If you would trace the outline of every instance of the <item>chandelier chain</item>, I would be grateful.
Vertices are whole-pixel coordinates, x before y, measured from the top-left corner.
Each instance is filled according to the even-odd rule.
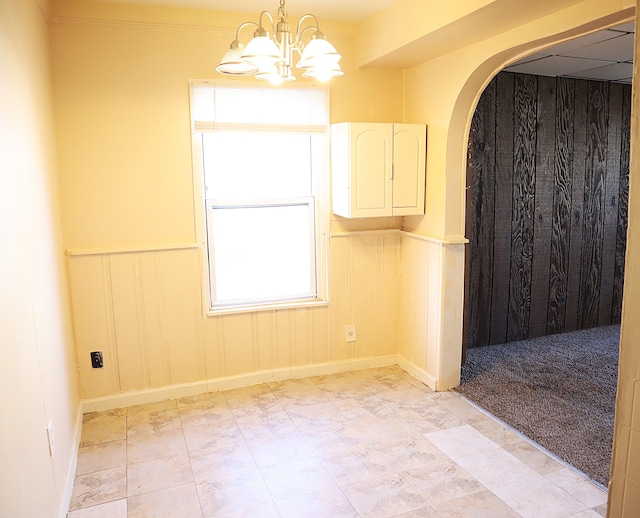
[[[278,17],[280,21],[286,21],[287,17],[287,13],[285,7],[285,0],[280,0],[280,5],[278,9]]]

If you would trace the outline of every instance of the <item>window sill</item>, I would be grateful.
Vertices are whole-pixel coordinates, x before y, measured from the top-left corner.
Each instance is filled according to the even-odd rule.
[[[316,299],[312,300],[307,300],[277,303],[255,305],[239,306],[232,306],[221,308],[210,308],[206,313],[206,317],[211,317],[234,314],[247,313],[252,313],[266,311],[271,311],[319,307],[324,307],[329,305],[329,301]]]

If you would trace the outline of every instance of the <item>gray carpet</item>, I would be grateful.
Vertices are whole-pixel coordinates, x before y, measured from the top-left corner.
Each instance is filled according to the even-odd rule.
[[[462,369],[462,385],[456,389],[466,397],[604,486],[608,485],[613,433],[614,411],[617,382],[619,343],[619,326],[610,326],[509,343],[469,349],[466,364]]]

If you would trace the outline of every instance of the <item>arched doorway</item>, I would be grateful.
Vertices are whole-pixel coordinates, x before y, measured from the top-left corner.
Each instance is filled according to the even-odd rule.
[[[578,314],[578,322],[573,326],[579,328],[592,326],[598,324],[598,321],[604,319],[600,310],[600,316],[597,315],[597,305],[596,307],[596,317],[593,316],[593,310],[590,315],[587,307],[586,311],[583,307],[582,314]],[[614,314],[605,315],[604,320],[608,319],[608,323],[614,322],[619,319],[622,307],[622,296],[621,289],[619,293],[613,293],[614,303],[611,312]],[[580,282],[581,290],[579,298],[586,307],[594,298],[594,294],[588,289],[592,286],[588,283],[593,282],[588,280]],[[630,96],[631,98],[630,89],[621,93],[628,105],[625,109],[630,110]],[[589,202],[588,196],[585,194],[585,203]],[[609,238],[613,230],[609,229]],[[545,280],[548,282],[548,272]],[[471,204],[467,202],[467,209]],[[598,275],[598,280],[600,283],[600,275]],[[626,231],[626,226],[625,224],[623,230]],[[624,250],[621,257],[624,258]],[[618,282],[622,282],[620,278]],[[467,196],[469,192],[467,189]],[[622,208],[624,209],[626,213],[626,208]]]
[[[420,327],[414,337],[408,334],[409,340],[403,340],[401,354],[418,367],[417,372],[428,382],[431,374],[436,390],[446,390],[459,385],[463,318],[464,266],[463,239],[467,142],[471,119],[481,93],[494,76],[507,65],[548,46],[631,20],[635,14],[635,6],[610,3],[599,3],[597,10],[584,3],[564,11],[560,10],[526,24],[429,60],[406,71],[407,122],[427,122],[429,135],[427,173],[426,218],[406,217],[404,224],[405,231],[429,237],[425,246],[410,245],[417,251],[407,250],[407,256],[416,261],[407,261],[419,286],[407,290],[411,304],[405,307],[415,312],[401,317],[401,325],[409,328],[416,320]],[[416,311],[427,315],[427,323],[412,317]]]
[[[633,52],[633,23],[629,23],[581,37],[537,54],[551,56],[521,63],[497,74],[483,93],[474,114],[469,142],[469,162],[467,170],[466,236],[469,240],[465,318],[468,322],[465,338],[468,347],[477,347],[620,323],[627,223],[631,89],[630,81]],[[568,73],[556,68],[555,63],[577,61]],[[563,49],[568,53],[599,56],[599,60],[564,56]],[[598,68],[578,70],[579,65]]]
[[[623,62],[633,57],[633,23],[629,23],[566,42],[536,55],[552,54],[553,58],[520,64],[499,73],[484,91],[474,114],[469,141],[466,228],[467,244],[465,290],[465,339],[468,349],[459,392],[604,486],[608,484],[617,378],[620,318],[626,242],[631,94],[631,64],[614,67],[625,75],[602,81],[607,68],[577,70],[578,65],[605,65],[604,61],[570,58],[563,53],[591,54]],[[559,60],[575,69],[569,72],[552,68]]]

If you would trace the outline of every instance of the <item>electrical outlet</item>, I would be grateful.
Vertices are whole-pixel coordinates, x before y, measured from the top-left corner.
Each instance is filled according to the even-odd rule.
[[[103,363],[103,356],[102,351],[95,351],[90,353],[91,359],[92,368],[96,369],[97,368],[103,368],[104,364]]]
[[[354,342],[356,341],[356,328],[355,324],[350,324],[352,325],[346,325],[345,328],[345,338],[347,343]]]
[[[55,450],[55,441],[53,429],[53,425],[51,421],[49,421],[46,428],[48,440],[50,455],[52,458]]]

